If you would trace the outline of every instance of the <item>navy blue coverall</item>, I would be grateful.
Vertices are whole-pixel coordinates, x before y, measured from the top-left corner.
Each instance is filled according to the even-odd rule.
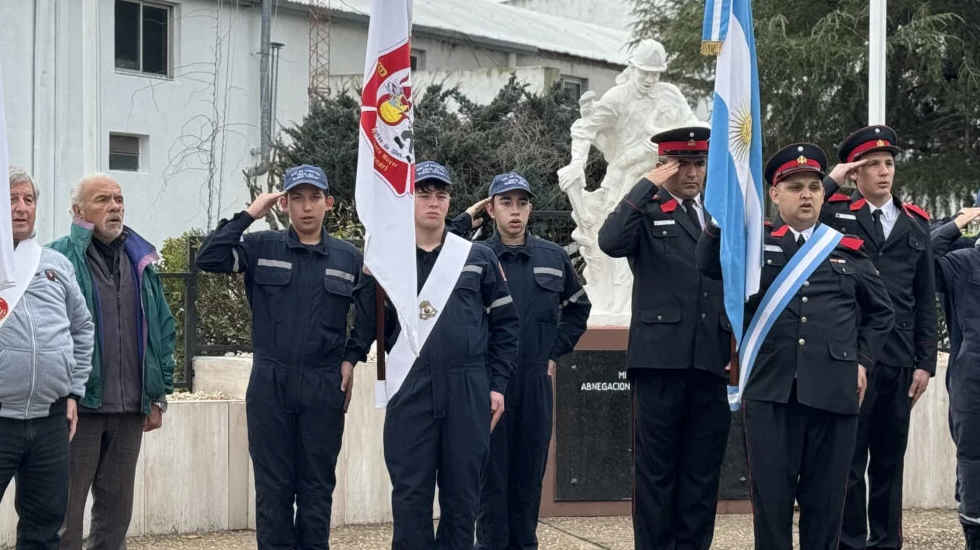
[[[980,247],[949,251],[961,234],[955,223],[951,222],[934,229],[932,235],[935,260],[937,290],[943,294],[946,317],[950,341],[950,351],[946,382],[949,398],[949,423],[952,437],[957,447],[956,495],[959,502],[960,519],[966,536],[968,550],[980,550]]]
[[[505,393],[517,360],[519,327],[518,314],[495,254],[487,247],[475,242],[441,315],[401,387],[387,405],[384,430],[384,455],[393,486],[392,501],[394,526],[392,550],[471,550],[475,518],[479,500],[480,476],[488,455],[490,435],[490,391]],[[375,338],[375,283],[374,278],[365,275],[356,290],[358,324],[353,333],[354,347],[363,358]],[[418,287],[421,291],[443,246],[429,252],[417,248]],[[386,348],[394,345],[398,330],[396,313],[386,304]],[[437,534],[432,526],[434,490],[438,483],[441,514]]]
[[[353,300],[355,284],[362,273],[362,255],[353,245],[329,236],[324,229],[319,245],[302,245],[293,229],[242,234],[254,219],[243,211],[229,221],[223,220],[202,246],[196,262],[204,271],[242,273],[253,316],[253,365],[246,396],[249,451],[253,462],[256,497],[256,534],[259,549],[328,549],[332,494],[335,484],[335,468],[344,426],[344,394],[341,389],[340,362],[358,358],[348,356],[347,317]]]
[[[519,314],[521,326],[518,367],[507,388],[506,411],[491,437],[491,453],[484,475],[477,530],[478,550],[537,549],[536,528],[541,496],[541,490],[552,429],[553,394],[551,380],[547,372],[549,360],[557,360],[572,350],[585,329],[591,305],[564,250],[554,243],[527,233],[525,245],[515,247],[504,245],[496,234],[485,243],[498,255]]]

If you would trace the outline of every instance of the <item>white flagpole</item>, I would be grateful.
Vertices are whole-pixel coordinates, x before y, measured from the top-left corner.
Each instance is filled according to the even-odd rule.
[[[887,27],[887,0],[870,0],[869,62],[868,67],[869,98],[868,103],[868,125],[886,124],[886,49]]]

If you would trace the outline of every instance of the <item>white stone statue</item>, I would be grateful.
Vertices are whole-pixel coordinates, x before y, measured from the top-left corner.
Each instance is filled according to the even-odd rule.
[[[654,40],[642,40],[630,55],[627,68],[617,78],[617,84],[596,101],[594,92],[588,92],[580,98],[581,116],[571,127],[571,162],[558,171],[559,185],[568,196],[573,209],[572,216],[577,225],[572,235],[585,261],[586,290],[593,306],[589,324],[593,326],[629,326],[632,277],[626,258],[610,258],[599,249],[597,242],[598,231],[607,216],[632,186],[657,163],[656,148],[649,139],[660,131],[698,120],[677,86],[659,81],[660,75],[666,68],[666,53],[662,45]],[[585,166],[591,145],[596,146],[605,157],[608,167],[599,189],[586,191]]]

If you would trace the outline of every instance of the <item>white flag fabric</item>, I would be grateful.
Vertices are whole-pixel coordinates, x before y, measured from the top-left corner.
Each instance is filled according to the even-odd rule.
[[[412,0],[372,0],[361,105],[360,133],[355,196],[358,215],[366,230],[364,263],[384,290],[397,312],[401,329],[400,338],[407,338],[407,348],[416,358],[423,342],[419,341],[414,203],[413,100],[411,90],[410,47]]]
[[[9,188],[8,182],[4,181],[0,186],[0,289],[13,287],[15,283],[14,256]],[[0,174],[7,176],[9,168],[8,159],[8,144],[6,130],[6,122],[3,103],[3,76],[0,72]],[[7,309],[4,304],[0,302],[0,313]]]

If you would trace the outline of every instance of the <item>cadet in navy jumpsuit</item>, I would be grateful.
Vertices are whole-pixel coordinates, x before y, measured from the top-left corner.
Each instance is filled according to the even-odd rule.
[[[974,220],[980,218],[980,206],[963,210],[950,222],[934,229],[932,233],[932,242],[934,249],[937,288],[943,295],[950,341],[950,352],[946,383],[949,394],[949,423],[952,436],[957,448],[956,495],[959,502],[959,515],[966,539],[966,550],[980,550],[980,247],[950,251],[953,243],[961,237],[961,230]]]
[[[486,550],[537,549],[536,530],[543,479],[552,429],[553,396],[552,377],[559,358],[571,351],[584,331],[591,306],[566,252],[559,245],[529,233],[527,227],[533,195],[526,179],[514,172],[497,175],[491,184],[488,211],[493,218],[496,231],[485,243],[498,255],[521,319],[518,368],[508,385],[506,396],[507,410],[491,437],[490,459],[484,472],[480,510],[477,527],[477,548]],[[465,213],[454,221],[454,226],[471,225],[472,215]]]
[[[259,549],[329,549],[329,531],[336,460],[340,449],[347,395],[341,388],[351,374],[352,364],[344,361],[347,355],[347,317],[352,304],[354,287],[362,270],[362,255],[353,245],[329,236],[322,226],[324,212],[333,204],[322,169],[305,165],[287,170],[282,205],[289,208],[292,224],[288,230],[243,233],[258,218],[262,217],[283,194],[263,194],[246,210],[220,223],[201,249],[196,262],[204,271],[242,273],[253,316],[253,366],[246,397],[249,450],[253,462],[256,496],[256,535]]]
[[[502,413],[505,393],[516,362],[519,327],[518,315],[496,256],[488,247],[474,242],[447,304],[399,391],[389,400],[385,417],[384,438],[385,459],[393,485],[392,500],[394,527],[392,550],[470,550],[473,544],[474,524],[479,500],[480,476],[489,451],[492,406]],[[427,246],[417,240],[424,234],[440,236],[445,243],[445,216],[449,203],[450,178],[447,169],[428,160],[416,166],[416,219],[418,288],[421,292],[444,245]],[[375,280],[367,275],[358,286],[357,312],[359,323],[354,335],[355,348],[363,357],[375,337]],[[386,306],[387,347],[394,345],[398,329],[396,312]],[[433,534],[433,496],[438,484],[441,515],[437,533]]]

